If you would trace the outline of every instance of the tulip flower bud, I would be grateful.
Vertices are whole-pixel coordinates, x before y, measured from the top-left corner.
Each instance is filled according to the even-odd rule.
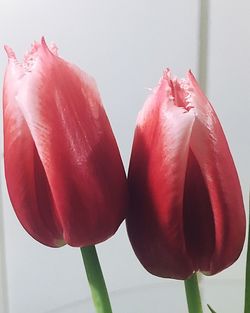
[[[14,53],[10,48],[6,47],[9,60],[4,82],[3,104],[5,173],[9,195],[16,214],[22,225],[30,235],[43,244],[53,247],[57,247],[66,244],[79,247],[92,245],[101,242],[113,235],[125,217],[125,208],[127,199],[126,178],[118,148],[107,117],[101,102],[94,80],[81,70],[57,56],[55,48],[49,49],[43,38],[41,44],[35,43],[30,52],[26,55],[22,64],[17,61]]]
[[[127,218],[127,231],[134,250],[139,260],[148,271],[157,276],[179,279],[186,279],[198,270],[210,276],[228,267],[238,258],[243,246],[245,235],[245,215],[240,184],[228,145],[218,118],[211,105],[203,94],[190,71],[185,80],[171,79],[170,71],[166,71],[160,82],[146,102],[138,117],[129,169],[129,188],[131,200],[131,205]]]

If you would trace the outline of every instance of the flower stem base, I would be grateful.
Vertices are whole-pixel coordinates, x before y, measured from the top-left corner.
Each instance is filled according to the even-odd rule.
[[[187,301],[189,313],[202,313],[202,306],[201,301],[199,288],[198,283],[197,275],[195,274],[193,274],[189,279],[185,280],[185,288]]]
[[[97,313],[112,313],[111,305],[101,268],[97,254],[95,246],[91,246],[87,247],[81,248],[81,252],[88,280],[92,295],[92,297]]]

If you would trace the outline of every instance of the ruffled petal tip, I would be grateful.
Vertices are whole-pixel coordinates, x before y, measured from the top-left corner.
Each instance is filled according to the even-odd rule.
[[[4,45],[4,48],[7,54],[9,61],[11,59],[16,60],[16,56],[13,50],[8,45]]]

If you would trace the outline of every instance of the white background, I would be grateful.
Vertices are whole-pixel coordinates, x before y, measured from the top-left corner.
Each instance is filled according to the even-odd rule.
[[[119,145],[126,169],[127,168],[136,116],[149,92],[147,89],[156,85],[165,67],[170,67],[175,75],[183,76],[190,67],[197,76],[199,72],[199,0],[168,0],[106,0],[76,0],[72,1],[60,0],[0,0],[0,46],[7,44],[13,48],[20,59],[34,40],[39,40],[43,34],[49,42],[54,41],[59,48],[59,52],[62,57],[77,65],[95,77],[108,115]],[[0,215],[0,313],[35,313],[64,312],[64,307],[73,313],[79,312],[73,307],[89,297],[89,292],[79,250],[68,247],[53,249],[40,245],[27,235],[15,217],[7,196],[3,173]],[[208,47],[201,57],[208,60],[207,67],[207,93],[220,118],[226,134],[238,169],[246,204],[249,190],[250,135],[250,3],[246,0],[210,0]],[[108,287],[115,302],[121,305],[115,312],[177,312],[176,305],[180,313],[187,312],[185,303],[183,283],[154,277],[147,273],[136,259],[128,241],[124,224],[113,238],[97,247]],[[202,278],[202,288],[205,299],[220,313],[242,312],[245,253],[243,253],[239,261],[229,269],[218,275],[207,279]],[[1,47],[0,52],[0,74],[1,86],[7,59]],[[127,295],[120,302],[119,294]]]

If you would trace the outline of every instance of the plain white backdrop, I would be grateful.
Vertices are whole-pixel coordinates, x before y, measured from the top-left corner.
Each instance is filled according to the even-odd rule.
[[[34,40],[39,40],[43,34],[49,42],[54,41],[59,49],[59,55],[77,65],[95,77],[127,170],[136,117],[138,112],[149,93],[148,89],[156,85],[165,67],[169,67],[177,76],[183,76],[190,67],[196,76],[199,71],[199,0],[184,1],[180,0],[139,0],[135,1],[111,0],[103,1],[99,0],[42,0],[0,0],[0,80],[1,86],[7,59],[2,47],[5,43],[14,48],[20,60]],[[71,247],[52,249],[41,245],[28,236],[17,220],[9,202],[2,172],[2,189],[0,206],[0,313],[34,313],[65,312],[78,312],[76,308],[79,303],[90,296],[79,250]],[[250,180],[249,170],[250,152],[250,24],[250,3],[246,0],[210,0],[208,48],[203,52],[207,57],[207,94],[220,118],[229,142],[236,165],[238,169],[246,204]],[[184,292],[183,283],[154,277],[146,272],[136,259],[128,241],[124,224],[112,239],[97,247],[108,287],[116,304],[121,306],[116,312],[178,312],[187,312]],[[238,262],[229,269],[214,277],[202,279],[202,288],[205,298],[219,312],[233,313],[242,311],[245,251]],[[127,295],[123,299],[119,294]]]

